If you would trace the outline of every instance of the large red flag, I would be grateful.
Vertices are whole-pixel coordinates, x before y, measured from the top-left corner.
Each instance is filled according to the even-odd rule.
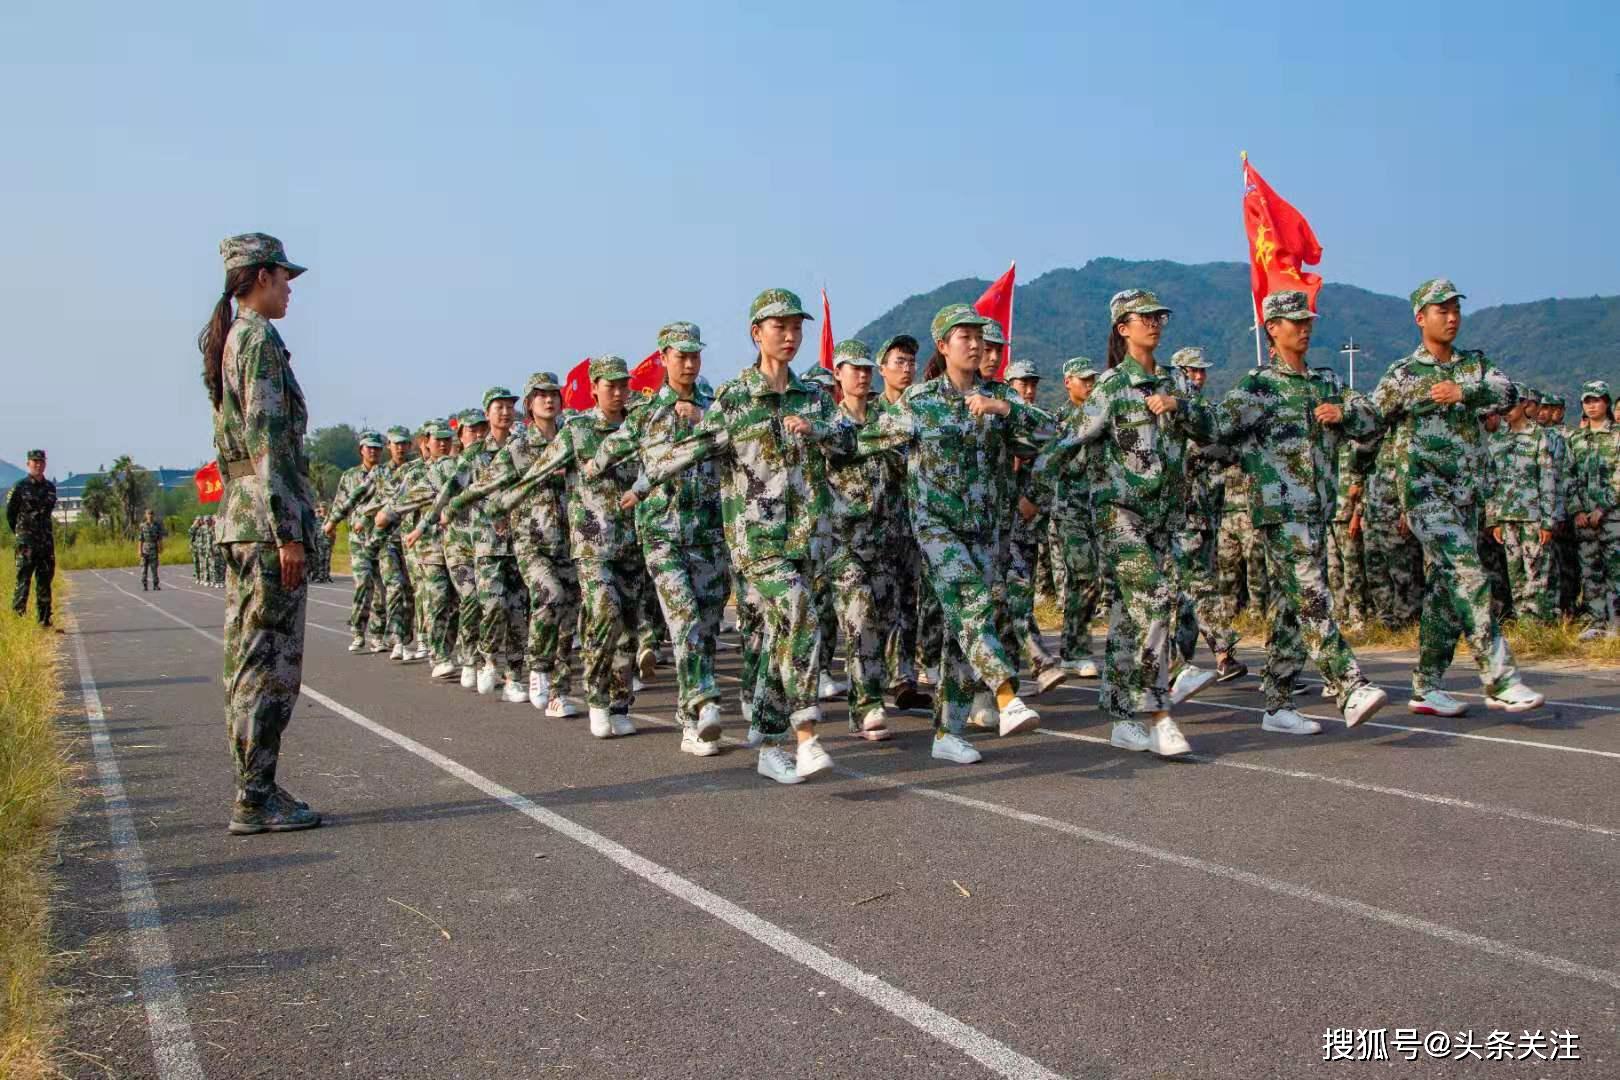
[[[821,367],[830,371],[834,370],[835,365],[833,359],[835,344],[830,316],[830,307],[825,287],[821,290],[823,302],[823,319],[821,329],[819,362]]]
[[[195,473],[194,478],[199,503],[217,503],[222,499],[223,483],[217,461],[206,465]]]
[[[563,403],[566,408],[578,411],[587,411],[594,406],[594,397],[589,372],[590,358],[586,358],[573,368],[567,375],[562,392]]]
[[[1252,166],[1244,152],[1242,162],[1244,183],[1243,216],[1251,254],[1251,284],[1257,317],[1264,297],[1270,292],[1288,290],[1305,291],[1313,312],[1322,282],[1320,275],[1302,270],[1303,266],[1318,264],[1324,252],[1308,222],[1300,212],[1275,192]]]
[[[664,370],[660,350],[655,350],[630,371],[629,388],[633,391],[643,391],[649,393],[656,393],[662,387]]]
[[[972,307],[980,315],[996,319],[1000,324],[1008,343],[1003,352],[996,378],[1001,380],[1011,356],[1013,301],[1015,287],[1016,265],[1015,260],[1006,272],[989,286]]]

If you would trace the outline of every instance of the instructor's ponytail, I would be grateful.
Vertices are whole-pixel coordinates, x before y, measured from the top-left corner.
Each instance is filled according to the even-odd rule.
[[[203,356],[203,380],[214,409],[220,407],[223,395],[223,380],[222,365],[225,342],[234,318],[232,301],[249,293],[256,282],[259,270],[270,268],[262,264],[235,268],[227,272],[223,291],[212,312],[207,324],[199,334],[198,344]]]

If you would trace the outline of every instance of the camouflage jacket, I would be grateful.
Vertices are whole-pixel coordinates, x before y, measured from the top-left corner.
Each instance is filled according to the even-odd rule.
[[[1558,425],[1540,427],[1547,437],[1555,474],[1556,504],[1553,523],[1562,523],[1569,515],[1569,507],[1575,500],[1575,477],[1567,430]]]
[[[1096,444],[1099,459],[1092,499],[1094,510],[1114,505],[1143,517],[1151,524],[1178,530],[1185,518],[1186,487],[1185,474],[1186,440],[1211,441],[1212,417],[1207,402],[1177,393],[1174,381],[1162,367],[1150,376],[1134,358],[1127,357],[1103,375],[1081,408],[1078,420],[1046,448],[1034,466],[1032,488],[1039,496],[1037,504],[1049,505],[1057,476],[1083,445]],[[1177,396],[1178,408],[1158,418],[1149,411],[1145,400],[1158,392]]]
[[[1367,473],[1363,498],[1364,516],[1369,521],[1392,524],[1403,514],[1403,508],[1400,493],[1402,471],[1400,465],[1405,458],[1405,433],[1397,431],[1385,434],[1377,443],[1372,463]]]
[[[475,538],[472,521],[468,515],[449,514],[448,508],[451,499],[462,490],[471,485],[481,461],[484,443],[474,442],[453,455],[434,462],[429,479],[438,483],[438,493],[433,504],[427,511],[427,519],[437,531],[448,564],[456,565],[471,562],[475,555]],[[448,525],[441,523],[441,514],[450,518]]]
[[[1333,517],[1334,522],[1346,523],[1365,507],[1367,476],[1371,469],[1376,451],[1376,440],[1362,441],[1344,439],[1339,442],[1335,467],[1336,488]]]
[[[1231,448],[1218,444],[1188,446],[1186,467],[1188,494],[1185,528],[1194,531],[1217,530],[1223,513],[1225,495],[1226,469],[1235,462],[1241,467],[1237,454]]]
[[[1046,489],[1026,487],[1026,494],[1039,504],[1038,496],[1050,493],[1049,516],[1056,525],[1072,524],[1090,525],[1093,518],[1091,492],[1100,477],[1101,452],[1098,446],[1094,444],[1081,448]],[[1070,403],[1058,417],[1056,431],[1057,438],[1079,421],[1082,409]],[[1033,479],[1033,462],[1030,475]]]
[[[865,565],[882,561],[891,542],[892,508],[903,501],[902,492],[893,486],[893,454],[877,453],[851,459],[829,460],[827,472],[831,511],[829,517],[835,551],[846,552]],[[869,403],[865,421],[857,420],[847,407],[840,405],[839,410],[859,432],[876,423],[880,414]]]
[[[515,437],[509,432],[505,443],[498,442],[492,433],[471,448],[471,476],[461,483],[462,472],[457,473],[458,486],[450,495],[444,508],[453,519],[464,523],[466,534],[471,540],[475,556],[481,558],[506,557],[513,555],[510,524],[505,506],[484,497],[498,484],[494,472],[496,457]]]
[[[907,469],[906,451],[902,448],[879,456],[886,470],[885,487],[890,496],[880,509],[883,515],[885,535],[895,542],[909,541],[912,529],[907,501],[905,497]],[[868,405],[869,414],[881,414],[898,412],[904,408],[903,398],[891,403],[882,393],[873,396]]]
[[[771,560],[805,561],[812,558],[818,527],[824,527],[829,505],[824,451],[841,456],[854,451],[855,431],[836,409],[831,397],[808,385],[790,371],[783,391],[773,390],[756,364],[719,388],[712,406],[692,433],[648,452],[634,489],[638,495],[704,461],[714,459],[720,471],[723,522],[730,555],[740,571]],[[798,416],[811,423],[811,431],[802,437],[788,434],[782,422],[788,416]]]
[[[149,523],[143,522],[138,530],[137,537],[140,554],[144,556],[160,554],[161,548],[161,543],[164,537],[164,533],[161,523],[155,520]]]
[[[194,551],[200,549],[203,541],[204,526],[200,518],[196,518],[192,523],[188,530],[188,537],[191,546]]]
[[[440,530],[436,520],[430,520],[427,513],[436,500],[442,480],[435,470],[440,461],[428,462],[419,459],[406,470],[396,490],[393,502],[385,509],[399,519],[401,532],[421,531],[413,549],[418,559],[427,563],[444,564],[445,557]]]
[[[1385,429],[1398,434],[1405,454],[1396,462],[1399,472],[1396,494],[1402,510],[1436,501],[1462,508],[1479,505],[1482,490],[1478,480],[1487,456],[1478,411],[1508,404],[1512,398],[1511,382],[1479,351],[1456,349],[1449,363],[1440,363],[1421,345],[1411,355],[1391,365],[1372,393],[1372,402]],[[1439,406],[1429,398],[1434,385],[1446,381],[1456,382],[1464,392],[1461,403]]]
[[[8,495],[6,512],[7,522],[20,543],[36,546],[53,545],[52,514],[57,501],[56,487],[51,480],[24,475],[12,488]]]
[[[363,513],[362,507],[370,499],[381,476],[382,464],[367,470],[363,464],[352,467],[341,474],[333,498],[330,520],[347,523],[349,527],[351,544],[368,542],[375,529],[374,522]]]
[[[1344,435],[1363,436],[1376,433],[1378,418],[1362,395],[1352,395],[1342,403],[1343,425],[1327,426],[1317,421],[1313,412],[1335,393],[1327,382],[1308,370],[1299,373],[1278,359],[1269,366],[1249,373],[1221,400],[1214,417],[1218,439],[1240,451],[1244,474],[1249,478],[1250,514],[1253,525],[1266,526],[1290,522],[1324,523],[1332,518],[1336,486],[1334,466],[1338,445]]]
[[[309,542],[315,529],[314,494],[308,481],[309,464],[304,446],[308,415],[304,397],[290,366],[290,357],[275,326],[255,311],[240,308],[225,339],[222,363],[222,398],[213,412],[214,441],[225,485],[219,512],[219,542]],[[227,468],[251,463],[252,473],[232,480]]]
[[[567,480],[564,474],[553,475],[544,481],[518,487],[520,480],[554,440],[539,428],[526,425],[521,431],[515,430],[494,458],[486,474],[471,484],[462,497],[468,499],[488,499],[495,503],[491,510],[505,515],[511,538],[512,553],[521,559],[541,555],[553,560],[570,558],[566,506]]]
[[[661,543],[681,548],[720,545],[724,540],[719,471],[714,460],[703,461],[649,490],[635,509],[635,530],[642,544]],[[640,471],[651,454],[694,432],[696,424],[680,417],[675,408],[680,398],[666,383],[646,404],[627,414],[624,424],[603,439],[595,454],[582,470],[588,479],[619,468],[628,461]],[[715,398],[698,390],[690,403],[706,412]]]
[[[525,472],[520,485],[502,497],[509,500],[528,490],[560,476],[567,476],[566,504],[571,557],[576,561],[612,561],[637,553],[638,548],[634,513],[620,508],[620,499],[636,479],[637,471],[634,461],[624,461],[588,476],[586,470],[607,438],[622,427],[624,421],[612,422],[594,408],[571,420]]]
[[[1576,431],[1569,439],[1573,479],[1569,514],[1603,511],[1606,515],[1620,506],[1620,425],[1611,424],[1602,429],[1584,428]]]
[[[401,533],[408,533],[419,524],[421,513],[429,505],[409,500],[407,495],[424,482],[429,462],[422,458],[411,458],[392,478],[391,489],[381,508],[387,512],[393,520],[393,526]]]
[[[1558,478],[1550,439],[1544,429],[1531,425],[1521,432],[1506,428],[1486,437],[1492,460],[1491,482],[1486,501],[1485,524],[1490,526],[1503,522],[1527,522],[1551,529],[1559,505]]]

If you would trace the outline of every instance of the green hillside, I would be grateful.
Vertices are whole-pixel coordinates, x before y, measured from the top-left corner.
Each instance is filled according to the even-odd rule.
[[[1042,400],[1055,399],[1060,392],[1055,376],[1065,358],[1082,353],[1101,361],[1106,343],[1108,298],[1121,289],[1137,285],[1151,288],[1174,310],[1160,355],[1165,358],[1182,345],[1202,345],[1214,366],[1211,380],[1216,391],[1224,390],[1255,363],[1247,264],[1238,263],[1189,264],[1097,258],[1078,269],[1057,269],[1017,287],[1014,338],[1016,356],[1034,363],[1045,377]],[[1461,345],[1484,349],[1516,378],[1575,397],[1582,380],[1599,376],[1620,387],[1620,296],[1545,301],[1466,310]],[[1390,363],[1409,352],[1418,340],[1407,300],[1331,282],[1322,289],[1311,363],[1345,372],[1345,359],[1338,351],[1352,335],[1358,347],[1356,386],[1367,390]],[[906,300],[859,331],[858,336],[874,346],[889,335],[905,332],[925,340],[930,318],[943,304],[974,301],[990,282],[964,278]]]

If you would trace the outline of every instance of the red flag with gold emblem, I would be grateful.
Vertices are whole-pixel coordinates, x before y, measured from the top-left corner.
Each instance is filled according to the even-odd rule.
[[[1014,261],[1006,272],[990,285],[973,306],[977,314],[994,319],[1000,324],[1007,344],[1003,349],[1000,365],[996,373],[996,379],[1002,379],[1011,356],[1013,304],[1016,275],[1016,262]]]
[[[821,290],[823,302],[823,319],[820,331],[820,350],[819,363],[822,368],[831,371],[835,368],[833,357],[835,348],[835,342],[831,325],[830,312],[830,306],[825,288]]]
[[[195,473],[194,478],[199,503],[217,503],[222,499],[223,483],[217,461],[206,465]]]
[[[1257,316],[1264,298],[1268,293],[1289,290],[1305,291],[1311,310],[1315,311],[1317,296],[1323,282],[1320,275],[1303,270],[1303,266],[1320,263],[1323,250],[1306,218],[1271,188],[1249,162],[1245,153],[1242,160],[1244,181],[1243,216],[1251,254],[1251,284]]]
[[[629,390],[640,392],[655,393],[661,388],[663,381],[663,368],[661,351],[655,350],[630,371]]]
[[[562,392],[563,407],[577,411],[587,411],[594,407],[594,399],[589,372],[590,358],[586,358],[573,368],[566,377]]]

